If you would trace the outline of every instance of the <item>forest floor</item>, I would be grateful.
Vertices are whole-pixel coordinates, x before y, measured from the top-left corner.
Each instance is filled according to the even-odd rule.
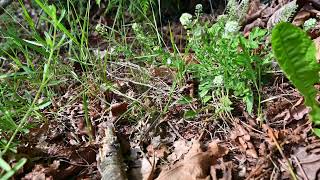
[[[14,165],[23,156],[29,160],[15,175],[15,179],[99,179],[103,176],[108,177],[110,163],[117,163],[129,179],[185,179],[293,179],[292,173],[299,179],[320,179],[319,169],[320,165],[320,141],[312,132],[312,125],[308,116],[309,109],[304,105],[304,99],[278,68],[267,73],[266,81],[261,88],[261,111],[257,111],[257,103],[251,114],[247,112],[244,103],[231,95],[232,103],[229,111],[216,112],[215,99],[205,104],[199,97],[199,80],[191,73],[185,73],[178,82],[179,71],[174,68],[138,60],[152,57],[156,62],[168,57],[158,53],[144,54],[144,49],[135,48],[135,35],[130,29],[123,35],[120,31],[115,33],[111,40],[94,30],[98,23],[112,28],[113,18],[103,15],[103,7],[93,6],[90,10],[88,34],[87,48],[96,61],[83,64],[76,61],[76,55],[70,57],[71,53],[87,56],[81,51],[73,52],[67,46],[60,49],[56,57],[61,63],[53,68],[62,67],[53,71],[57,73],[36,102],[42,105],[27,117],[26,131],[19,131],[12,149],[2,156],[10,165]],[[11,79],[10,73],[22,72],[22,68],[14,69],[13,62],[8,54],[1,57],[0,76],[2,98],[0,106],[7,104],[9,96],[6,89],[11,84],[21,99],[27,99],[36,95],[39,82],[34,82],[30,75],[20,79],[23,74]],[[183,54],[187,41],[187,32],[177,19],[169,23],[165,21],[157,28],[170,55],[175,51],[171,44],[176,44],[181,59],[187,63],[197,63],[197,57],[192,51]],[[272,22],[279,9],[288,3],[275,1],[268,5],[252,2],[241,30],[246,37],[254,27],[267,28],[268,22]],[[292,19],[293,24],[300,26],[309,18],[320,16],[320,4],[314,1],[307,1],[299,5]],[[320,22],[307,32],[316,43],[320,36]],[[34,55],[30,58],[35,67],[41,69],[44,55]],[[27,9],[35,23],[40,20],[39,10],[26,5]],[[0,133],[2,149],[13,133],[4,129]],[[217,14],[203,14],[203,21],[211,23],[216,21]],[[126,49],[121,49],[123,42],[140,56],[129,56]],[[28,59],[22,50],[16,54],[24,64],[28,64]],[[21,118],[26,111],[18,105],[13,105]],[[30,34],[20,34],[21,39],[30,39]],[[22,10],[16,12],[16,17],[21,19]],[[19,7],[19,3],[13,3],[10,8]],[[116,161],[107,158],[116,154]],[[25,100],[11,100],[20,103]],[[6,27],[4,20],[0,25]],[[36,75],[40,82],[42,76]],[[2,108],[0,116],[4,116]],[[45,36],[43,31],[38,34]],[[118,139],[119,144],[113,140]]]

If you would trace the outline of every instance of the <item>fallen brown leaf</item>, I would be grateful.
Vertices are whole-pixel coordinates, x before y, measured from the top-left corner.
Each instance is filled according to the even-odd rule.
[[[255,147],[251,141],[251,137],[247,130],[241,125],[237,123],[236,122],[234,131],[231,132],[231,134],[230,138],[236,142],[236,143],[240,145],[239,147],[241,151],[246,153],[249,156],[254,158],[258,158],[258,156]]]
[[[204,152],[201,148],[201,144],[195,140],[192,147],[186,156],[186,158],[178,163],[171,169],[164,171],[162,171],[157,179],[158,180],[205,180],[210,179],[210,172],[211,166],[215,164],[217,159],[223,156],[228,153],[228,149],[220,146],[214,143],[208,146],[208,150]]]
[[[299,26],[303,25],[306,20],[308,20],[311,14],[310,12],[303,10],[299,12],[298,13],[294,18],[292,23],[297,26]]]
[[[301,103],[297,105],[292,107],[291,110],[291,115],[294,120],[300,120],[304,118],[302,117],[304,117],[309,113],[310,109],[307,107],[301,102],[299,102]]]
[[[118,116],[127,111],[128,107],[128,103],[124,102],[120,102],[122,103],[116,103],[111,105],[111,113],[112,117],[114,117]]]

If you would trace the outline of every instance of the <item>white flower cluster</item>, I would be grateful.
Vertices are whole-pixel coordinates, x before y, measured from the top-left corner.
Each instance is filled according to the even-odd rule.
[[[225,24],[224,33],[226,35],[232,33],[238,32],[240,28],[239,23],[236,21],[229,21]]]
[[[195,8],[195,12],[197,16],[200,16],[203,11],[203,8],[202,4],[197,4]]]
[[[135,31],[139,31],[140,29],[140,25],[136,23],[133,23],[132,25],[132,29]]]
[[[311,18],[304,22],[304,26],[303,24],[304,30],[306,30],[307,31],[316,26],[317,22],[317,20],[313,18]]]
[[[192,20],[192,15],[188,13],[183,13],[180,18],[179,21],[180,19],[181,24],[185,27],[189,26],[190,24],[191,26]]]

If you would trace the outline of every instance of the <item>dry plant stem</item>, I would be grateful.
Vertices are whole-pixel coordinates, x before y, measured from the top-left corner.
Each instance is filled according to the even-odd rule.
[[[293,168],[290,162],[286,157],[283,152],[271,128],[268,127],[269,134],[268,132],[269,137],[273,140],[276,145],[277,148],[281,155],[285,160],[286,161],[288,166],[288,170],[293,180],[297,180],[296,174],[294,173]]]

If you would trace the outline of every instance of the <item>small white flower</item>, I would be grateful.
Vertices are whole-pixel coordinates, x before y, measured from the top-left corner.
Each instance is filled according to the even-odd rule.
[[[218,86],[222,86],[223,84],[223,76],[222,75],[218,75],[217,77],[216,75],[213,81],[213,84]]]
[[[307,31],[312,28],[316,26],[317,20],[313,18],[308,19],[307,21],[305,21],[303,26],[306,31]]]
[[[133,22],[132,27],[134,31],[138,31],[139,29],[139,24],[138,23],[134,23]]]
[[[197,13],[201,13],[203,9],[202,4],[197,4],[195,8],[195,10]]]
[[[225,26],[225,32],[226,34],[231,33],[237,32],[239,30],[239,26],[238,22],[234,21],[228,21]]]
[[[192,22],[192,15],[188,13],[183,13],[180,18],[181,19],[179,19],[181,23],[183,26],[187,26],[191,24]]]
[[[166,65],[170,65],[172,62],[173,61],[169,58],[168,58],[166,63],[168,64]]]

